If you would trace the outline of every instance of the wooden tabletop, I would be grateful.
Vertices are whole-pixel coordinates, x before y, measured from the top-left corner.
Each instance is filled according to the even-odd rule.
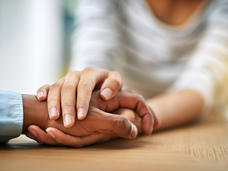
[[[120,139],[105,143],[77,149],[64,147],[53,147],[40,145],[29,139],[24,136],[11,140],[9,144],[0,146],[0,171],[17,170],[29,170],[33,171],[50,170],[60,171],[79,170],[89,170],[98,171],[105,170],[109,171],[116,170],[129,170],[133,171],[156,170],[179,170],[183,171],[188,170],[203,170],[212,171],[224,170],[228,171],[228,118],[225,113],[216,111],[212,113],[200,121],[183,127],[158,132],[148,137],[140,137],[135,140],[124,140]]]

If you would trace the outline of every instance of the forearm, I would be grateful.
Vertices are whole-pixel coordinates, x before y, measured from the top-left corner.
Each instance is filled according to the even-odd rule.
[[[31,95],[22,95],[23,103],[24,116],[23,123],[23,129],[22,133],[25,133],[29,125],[36,125],[42,128],[43,129],[47,127],[48,122],[48,118],[47,103],[45,102],[39,102],[35,96]]]
[[[158,124],[155,129],[156,130],[172,127],[184,124],[188,122],[192,121],[197,118],[200,114],[204,105],[204,101],[201,95],[197,92],[189,89],[190,90],[186,90],[175,92],[171,92],[163,94],[154,98],[150,99],[147,101],[151,108],[152,108],[156,115],[158,120]]]

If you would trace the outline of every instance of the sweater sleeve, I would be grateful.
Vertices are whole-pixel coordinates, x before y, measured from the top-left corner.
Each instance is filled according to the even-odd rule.
[[[189,89],[193,89],[200,93],[204,99],[205,103],[205,109],[210,108],[214,102],[215,94],[217,87],[222,84],[228,72],[228,1],[222,1],[219,5],[215,7],[209,18],[208,25],[207,29],[203,38],[194,52],[191,59],[188,63],[185,71],[181,75],[171,88],[177,90],[189,88]]]
[[[8,141],[9,139],[14,138],[20,135],[22,131],[23,119],[23,109],[22,98],[21,94],[16,93],[7,91],[0,90],[0,143],[3,143]]]
[[[114,58],[118,49],[119,43],[118,39],[117,24],[117,16],[115,10],[116,0],[85,0],[79,5],[78,12],[76,16],[77,19],[75,31],[73,38],[73,59],[71,65],[71,69],[76,70],[81,70],[86,67],[103,68],[108,69],[112,69],[112,65],[110,64],[111,58]]]

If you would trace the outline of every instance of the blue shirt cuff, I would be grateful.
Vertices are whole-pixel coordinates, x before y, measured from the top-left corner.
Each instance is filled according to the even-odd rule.
[[[21,94],[8,91],[0,90],[0,142],[4,142],[12,138],[14,138],[20,135],[22,131],[23,121],[23,107],[22,96]]]

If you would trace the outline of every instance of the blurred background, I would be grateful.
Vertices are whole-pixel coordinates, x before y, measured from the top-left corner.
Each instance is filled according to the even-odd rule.
[[[74,28],[74,24],[76,21],[76,16],[77,8],[82,0],[1,0],[0,3],[0,89],[3,89],[15,91],[22,93],[30,93],[34,94],[38,88],[44,84],[49,84],[54,82],[62,76],[68,71],[71,55],[71,39]],[[228,102],[228,80],[224,80],[224,84],[220,89],[218,99],[218,104],[223,104]]]
[[[41,85],[54,82],[67,71],[69,65],[70,55],[70,46],[71,36],[74,25],[74,16],[76,8],[79,3],[79,0],[20,0],[1,0],[0,3],[0,89],[4,89],[16,91],[23,93],[35,93],[36,91]]]

